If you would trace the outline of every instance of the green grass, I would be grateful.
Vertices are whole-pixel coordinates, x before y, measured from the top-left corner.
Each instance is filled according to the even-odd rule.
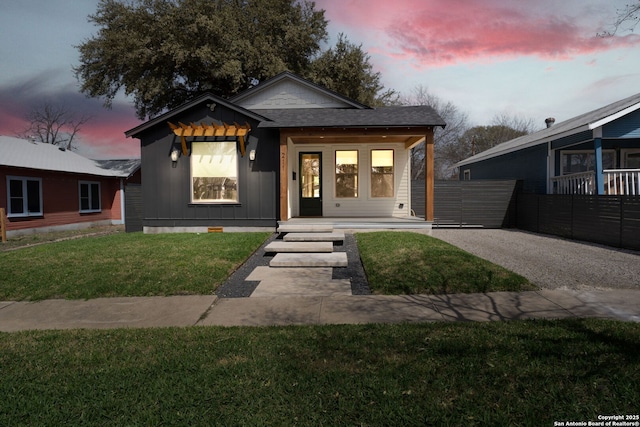
[[[10,251],[0,252],[0,300],[35,300],[51,298],[84,299],[102,297],[195,294],[212,294],[216,288],[264,242],[270,233],[195,233],[146,235],[141,233],[121,233],[104,236],[61,241]]]
[[[351,425],[552,426],[554,421],[597,421],[597,414],[637,414],[640,396],[640,328],[638,324],[593,319],[573,320],[539,321],[251,328],[190,328],[48,331],[0,333],[0,425],[89,425],[110,426],[133,425],[217,425],[330,426]]]
[[[370,288],[374,294],[428,294],[489,292],[500,291],[520,291],[537,289],[528,280],[521,276],[442,241],[426,235],[410,232],[375,232],[356,234],[358,246]]]

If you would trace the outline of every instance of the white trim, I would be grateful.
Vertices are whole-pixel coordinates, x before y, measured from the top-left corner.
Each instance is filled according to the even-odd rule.
[[[78,204],[79,213],[97,213],[102,212],[101,198],[102,194],[101,190],[101,184],[99,181],[95,181],[79,180],[78,183]],[[87,184],[88,188],[88,193],[89,209],[82,209],[82,186]],[[98,209],[92,209],[91,207],[93,204],[91,187],[96,184],[98,187]]]
[[[621,159],[623,163],[621,166],[622,169],[629,169],[629,167],[627,163],[627,158],[628,154],[640,154],[640,149],[630,148],[626,148],[620,150]]]
[[[125,224],[125,192],[124,179],[120,178],[120,192],[121,212],[121,217],[120,224]]]
[[[593,123],[589,124],[589,129],[595,129],[609,123],[637,110],[640,109],[640,103],[637,103],[618,112],[608,116]]]
[[[463,181],[471,180],[471,169],[466,169],[464,170],[463,171]]]
[[[564,170],[563,154],[587,154],[595,156],[594,150],[567,150],[561,149],[557,151],[561,152],[560,153],[560,176],[565,176]],[[614,157],[613,161],[615,166],[617,162],[617,152],[613,149],[604,149],[601,153],[613,153]],[[581,171],[579,172],[574,172],[568,173],[565,175],[576,173],[585,172],[587,171]],[[587,170],[590,171],[592,170]]]
[[[43,197],[42,178],[37,177],[19,176],[10,176],[9,174],[6,178],[7,204],[7,217],[19,218],[22,217],[43,216]],[[21,181],[23,194],[23,213],[11,213],[11,200],[10,181]],[[38,181],[39,199],[39,212],[30,212],[28,208],[29,203],[27,187],[27,181]]]

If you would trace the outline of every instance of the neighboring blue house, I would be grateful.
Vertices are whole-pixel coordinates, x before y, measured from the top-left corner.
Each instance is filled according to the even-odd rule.
[[[547,128],[500,144],[456,164],[461,180],[496,179],[515,179],[523,181],[523,191],[528,193],[555,194],[640,195],[640,93],[625,99],[557,124],[551,119],[547,119]]]

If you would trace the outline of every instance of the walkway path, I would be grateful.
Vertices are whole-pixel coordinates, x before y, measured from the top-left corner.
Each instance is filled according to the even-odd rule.
[[[36,329],[72,329],[79,328],[100,329],[125,327],[212,326],[250,326],[383,323],[450,321],[486,321],[543,318],[595,317],[640,322],[640,290],[622,289],[603,291],[547,290],[518,293],[505,292],[481,294],[393,296],[364,295],[360,296],[305,297],[220,298],[213,296],[139,297],[131,298],[102,298],[90,300],[48,300],[37,302],[0,302],[0,331],[9,332]]]

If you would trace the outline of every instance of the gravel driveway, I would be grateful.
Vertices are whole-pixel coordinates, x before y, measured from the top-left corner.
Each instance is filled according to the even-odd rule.
[[[588,289],[631,288],[640,289],[640,252],[621,250],[609,247],[514,230],[474,229],[434,229],[431,236],[445,241],[469,252],[522,275],[538,286],[549,289]]]

